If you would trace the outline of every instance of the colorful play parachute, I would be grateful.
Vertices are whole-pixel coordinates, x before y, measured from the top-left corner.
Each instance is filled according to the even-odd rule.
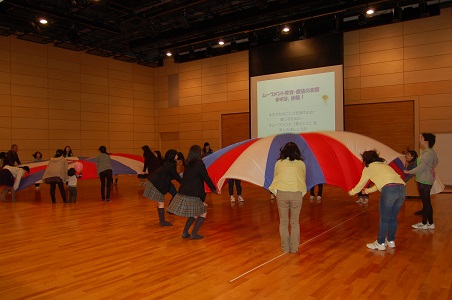
[[[347,191],[353,188],[359,181],[363,167],[361,155],[365,150],[375,150],[405,179],[405,174],[403,173],[405,160],[404,155],[371,138],[355,133],[340,131],[293,134],[282,134],[248,140],[237,143],[217,151],[203,159],[208,171],[209,175],[218,188],[221,188],[228,178],[240,179],[268,189],[273,179],[274,171],[274,166],[279,156],[281,148],[288,142],[295,142],[301,150],[307,170],[307,185],[308,189],[318,184],[330,184],[341,188]]]
[[[142,156],[127,154],[110,154],[112,167],[114,175],[119,174],[140,174],[143,169],[143,164],[144,160]],[[83,168],[81,180],[97,178],[98,176],[96,168],[96,157],[67,157],[68,164],[68,168],[75,167],[79,168],[78,163],[83,164]],[[48,164],[48,161],[42,161],[40,162],[34,162],[21,165],[22,166],[28,166],[30,169],[30,174],[22,178],[18,191],[32,185],[42,179],[45,170]]]

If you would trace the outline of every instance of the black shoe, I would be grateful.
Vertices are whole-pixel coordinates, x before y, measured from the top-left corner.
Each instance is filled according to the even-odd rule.
[[[416,215],[423,215],[423,210],[418,210],[420,211],[417,211],[413,214]]]

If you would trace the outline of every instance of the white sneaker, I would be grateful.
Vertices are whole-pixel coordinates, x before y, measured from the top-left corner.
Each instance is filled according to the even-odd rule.
[[[386,238],[385,242],[385,246],[389,247],[390,248],[395,248],[396,246],[394,241],[388,241]]]
[[[364,204],[368,204],[368,198],[363,198],[362,204],[363,203]]]
[[[412,228],[417,229],[425,229],[423,230],[429,229],[428,226],[429,226],[428,224],[424,224],[421,222],[413,225],[412,224]],[[434,229],[434,223],[433,225],[432,223],[433,227],[432,229]]]
[[[310,196],[309,200],[312,201],[314,201],[315,197],[314,196]]]
[[[428,229],[433,229],[431,230],[435,229],[435,225],[433,224],[431,224],[427,223]]]
[[[363,198],[359,198],[356,202],[357,204],[362,203],[363,203]]]
[[[322,197],[321,196],[317,196],[317,202],[321,202]]]
[[[379,244],[378,241],[375,241],[375,242],[367,244],[367,248],[374,250],[378,250],[377,249],[382,251],[386,250],[386,247],[384,243],[383,244]]]
[[[244,202],[245,201],[243,197],[240,195],[238,197],[238,201],[240,202]]]
[[[230,196],[230,198],[231,202],[235,202],[235,197],[234,196]]]

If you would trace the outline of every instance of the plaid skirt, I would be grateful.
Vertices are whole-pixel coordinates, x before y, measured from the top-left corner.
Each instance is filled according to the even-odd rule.
[[[196,217],[201,215],[207,212],[205,205],[199,197],[189,196],[183,195],[178,193],[174,198],[168,207],[167,211],[179,216],[186,217]]]
[[[160,193],[158,189],[148,180],[146,181],[145,190],[143,194],[145,197],[151,200],[158,202],[165,202],[164,195]]]

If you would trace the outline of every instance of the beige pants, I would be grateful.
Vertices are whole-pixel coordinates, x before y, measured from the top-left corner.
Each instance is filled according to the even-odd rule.
[[[302,192],[293,192],[277,191],[277,202],[280,220],[280,224],[279,228],[281,240],[281,247],[283,252],[289,252],[295,253],[298,251],[298,247],[300,243],[300,233],[299,218],[302,205]],[[290,225],[290,234],[289,231],[289,223]]]

